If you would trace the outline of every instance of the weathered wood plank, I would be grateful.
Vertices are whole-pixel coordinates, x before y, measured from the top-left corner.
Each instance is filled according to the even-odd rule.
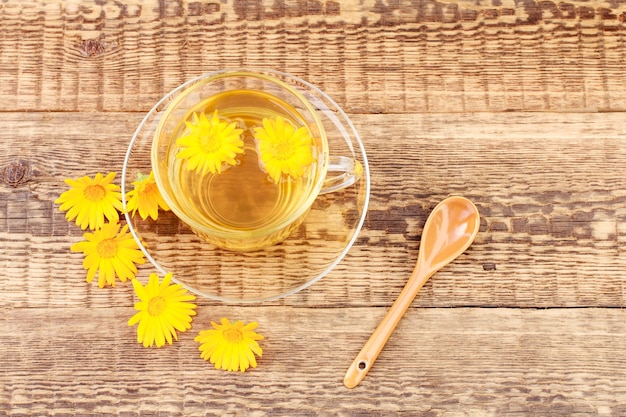
[[[231,307],[201,306],[191,331],[182,335],[178,343],[159,350],[143,348],[134,341],[134,330],[125,324],[133,311],[130,301],[125,308],[74,308],[4,309],[0,318],[0,379],[0,408],[8,415],[54,415],[77,414],[130,416],[165,414],[170,416],[255,415],[289,416],[420,415],[556,416],[623,415],[626,396],[626,313],[620,309],[410,309],[364,382],[352,391],[341,385],[345,370],[384,312],[383,308],[316,309],[285,307],[246,307],[235,310]],[[260,322],[264,352],[257,368],[242,375],[217,371],[200,359],[193,336],[222,315]]]
[[[620,2],[571,0],[563,2],[545,1],[490,1],[446,0],[391,2],[349,0],[344,2],[287,0],[223,1],[73,1],[9,0],[0,4],[0,111],[29,110],[59,110],[146,111],[164,94],[186,80],[212,70],[233,67],[268,67],[296,74],[323,88],[350,112],[420,112],[626,110],[626,47],[626,6]]]
[[[576,114],[509,113],[500,115],[479,114],[353,115],[355,123],[363,138],[371,165],[372,187],[370,211],[356,245],[338,267],[312,289],[280,302],[298,305],[389,305],[403,286],[415,262],[421,231],[427,215],[438,201],[451,194],[464,194],[476,202],[482,214],[481,232],[468,252],[436,275],[424,288],[415,304],[422,306],[519,306],[526,307],[589,306],[623,307],[624,303],[626,259],[624,255],[626,208],[626,131],[620,113]],[[84,284],[80,255],[69,253],[69,245],[81,237],[81,230],[66,221],[53,202],[64,189],[63,178],[91,175],[98,171],[121,170],[126,145],[142,116],[136,113],[2,113],[0,117],[0,166],[2,172],[18,161],[28,168],[24,182],[14,187],[3,182],[0,188],[0,262],[8,282],[22,284],[0,286],[0,305],[18,307],[44,307],[52,305],[116,305],[120,300],[110,293]],[[68,292],[66,298],[57,298],[53,290],[61,288]],[[153,269],[144,267],[141,274],[147,274]]]
[[[625,299],[626,185],[626,71],[626,3],[590,1],[410,0],[401,2],[269,0],[79,1],[5,0],[0,3],[0,304],[0,415],[222,416],[251,415],[355,416],[359,415],[488,416],[620,416],[626,413]],[[65,189],[61,179],[121,169],[125,147],[144,113],[167,91],[202,72],[234,66],[269,67],[294,73],[320,86],[349,111],[365,143],[372,170],[372,198],[365,228],[345,260],[327,277],[307,291],[271,304],[241,307],[201,299],[194,328],[174,346],[159,350],[141,349],[126,321],[133,313],[133,296],[129,284],[103,290],[85,283],[80,256],[68,250],[83,232],[66,221],[52,201]],[[423,223],[436,202],[451,194],[464,194],[476,202],[482,214],[481,232],[469,251],[428,281],[363,384],[350,392],[341,385],[344,371],[403,286],[415,262]],[[259,368],[245,374],[224,374],[199,359],[194,333],[222,316],[259,321],[265,352]],[[154,270],[148,265],[139,268],[144,277]]]

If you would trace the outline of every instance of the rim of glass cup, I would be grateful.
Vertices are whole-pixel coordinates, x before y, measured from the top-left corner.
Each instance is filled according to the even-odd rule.
[[[157,111],[163,105],[175,94],[204,78],[223,73],[241,71],[273,74],[292,80],[305,86],[320,96],[331,105],[335,107],[336,112],[348,126],[355,139],[362,157],[363,174],[358,181],[365,181],[365,187],[361,214],[350,239],[343,249],[327,267],[305,283],[282,293],[259,298],[241,299],[230,298],[204,292],[193,287],[178,279],[175,273],[172,273],[172,280],[196,295],[218,301],[229,303],[247,304],[271,301],[290,296],[310,287],[334,269],[343,259],[354,244],[363,226],[368,210],[370,195],[370,173],[368,159],[361,138],[352,121],[338,104],[330,96],[313,84],[298,77],[282,71],[267,69],[246,69],[234,68],[232,69],[224,69],[206,73],[189,80],[172,90],[161,98],[144,117],[133,134],[124,159],[121,178],[121,184],[122,204],[125,218],[131,234],[146,258],[162,276],[170,272],[163,268],[143,244],[133,224],[132,217],[127,209],[126,188],[128,165],[134,145],[148,121]],[[329,116],[338,129],[343,131],[346,127],[339,127],[337,117]]]
[[[183,90],[171,92],[168,96],[172,99],[167,105],[156,127],[155,136],[159,135],[167,118],[175,109],[178,104],[195,91],[195,87],[199,87],[228,77],[255,78],[271,83],[285,90],[299,101],[311,115],[319,129],[323,152],[321,159],[318,163],[319,167],[316,180],[303,203],[291,215],[272,227],[264,230],[262,235],[253,230],[220,230],[206,226],[195,221],[180,209],[174,196],[163,192],[163,197],[170,208],[178,217],[193,229],[219,239],[236,239],[254,237],[270,236],[283,230],[305,214],[314,202],[323,186],[327,171],[330,153],[327,138],[323,124],[316,110],[306,97],[292,86],[276,77],[269,72],[265,73],[251,70],[236,69],[219,71],[205,74],[192,80]],[[159,165],[154,163],[158,152],[156,143],[153,142],[151,154],[152,165],[156,182],[160,190],[164,190]]]

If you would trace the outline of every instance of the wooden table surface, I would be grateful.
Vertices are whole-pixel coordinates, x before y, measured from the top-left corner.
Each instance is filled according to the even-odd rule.
[[[99,0],[87,1],[2,0],[0,10],[0,416],[392,416],[626,416],[626,151],[626,4],[622,1],[545,0],[269,1]],[[159,98],[181,83],[206,72],[229,67],[264,67],[289,72],[322,88],[346,110],[362,137],[371,168],[371,201],[364,227],[349,254],[330,274],[306,291],[274,302],[239,306],[201,298],[192,330],[164,349],[145,349],[135,341],[135,329],[127,326],[135,299],[130,285],[101,289],[85,282],[81,255],[70,252],[69,245],[82,239],[82,230],[66,221],[54,201],[66,188],[63,179],[121,170],[127,146],[140,120]],[[351,391],[341,384],[347,367],[399,293],[415,264],[425,218],[438,202],[451,194],[472,198],[482,214],[480,232],[469,250],[434,276],[423,288],[363,383]],[[264,353],[257,368],[242,374],[219,371],[200,359],[193,332],[222,317],[258,322]],[[143,277],[156,270],[146,263],[138,271]]]

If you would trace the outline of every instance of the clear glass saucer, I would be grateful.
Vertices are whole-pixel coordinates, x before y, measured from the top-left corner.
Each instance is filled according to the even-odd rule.
[[[221,249],[203,240],[171,212],[160,211],[157,220],[142,220],[138,213],[131,217],[127,212],[126,219],[130,230],[142,251],[161,275],[171,272],[174,280],[200,296],[231,303],[249,303],[273,300],[293,294],[308,287],[326,275],[342,260],[355,241],[364,221],[369,200],[370,178],[368,162],[362,143],[351,121],[338,105],[322,91],[309,83],[287,74],[266,70],[270,74],[296,87],[318,110],[328,136],[329,146],[333,155],[351,157],[360,162],[364,172],[357,182],[341,190],[318,196],[302,224],[283,242],[255,252],[237,252]],[[125,157],[122,173],[122,186],[123,204],[126,209],[125,193],[132,189],[138,174],[148,174],[151,169],[151,143],[160,116],[174,96],[195,80],[191,80],[165,96],[145,117],[134,134]]]

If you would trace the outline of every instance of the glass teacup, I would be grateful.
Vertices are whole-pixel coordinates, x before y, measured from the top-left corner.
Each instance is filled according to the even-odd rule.
[[[317,108],[279,73],[232,70],[208,74],[191,81],[173,96],[163,113],[153,139],[151,161],[157,186],[171,210],[198,235],[210,243],[225,249],[241,251],[254,251],[280,242],[299,226],[319,194],[341,189],[358,181],[364,169],[359,161],[345,156],[332,156],[324,126],[318,112],[326,110]]]
[[[163,132],[190,129],[183,121],[195,124],[194,113],[204,113],[208,121],[213,118],[215,111],[201,112],[197,106],[205,99],[233,89],[250,88],[258,92],[265,83],[290,94],[288,109],[298,111],[302,126],[292,126],[304,129],[311,140],[311,152],[315,159],[302,176],[307,182],[306,190],[287,219],[264,238],[249,231],[210,231],[209,244],[201,227],[194,228],[180,212],[160,212],[157,220],[145,219],[127,212],[125,216],[132,234],[147,258],[161,274],[172,272],[173,279],[198,295],[226,302],[246,303],[272,300],[293,294],[308,287],[329,273],[345,256],[353,245],[364,222],[369,200],[369,169],[364,147],[352,122],[339,106],[325,93],[313,85],[291,75],[269,70],[254,71],[224,70],[202,76],[183,84],[161,99],[143,119],[133,136],[126,155],[122,172],[123,203],[126,208],[125,192],[133,188],[132,182],[152,170],[169,169],[168,162],[153,164],[153,154],[161,152],[159,143],[164,144],[163,153],[175,158],[179,153],[172,138],[159,140]],[[243,142],[244,152],[235,155],[235,165],[226,163],[219,175],[228,186],[227,175],[251,162],[252,167],[263,164],[256,138]],[[228,125],[234,121],[224,113],[225,105],[218,108],[218,122]],[[274,181],[267,165],[261,167],[263,180]],[[229,248],[220,241],[225,236],[238,247]],[[169,192],[164,185],[172,182],[161,178],[162,194],[168,196]],[[298,183],[287,174],[281,172],[279,180]],[[215,89],[205,94],[198,85],[211,85]],[[252,214],[270,213],[272,208],[261,207]],[[253,136],[261,126],[254,126],[247,134]],[[171,207],[177,207],[171,194],[168,198]],[[259,250],[250,246],[249,235]],[[231,76],[247,74],[237,81]],[[232,203],[232,198],[217,202]],[[273,96],[279,93],[273,90],[269,93]]]

